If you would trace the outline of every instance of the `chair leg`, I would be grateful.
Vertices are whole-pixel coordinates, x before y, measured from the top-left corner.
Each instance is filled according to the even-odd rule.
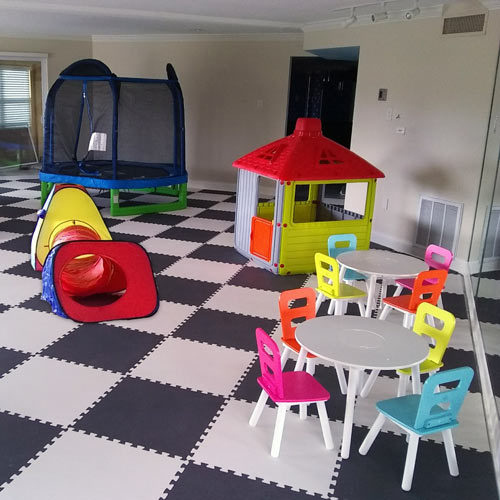
[[[285,404],[278,404],[278,411],[273,438],[271,450],[271,456],[275,458],[279,456],[280,447],[283,433],[285,419],[287,410],[289,405]]]
[[[263,390],[262,389],[260,396],[252,414],[249,421],[249,425],[253,427],[256,426],[264,408],[266,402],[268,398],[268,394]]]
[[[411,329],[411,315],[407,313],[404,313],[403,323],[403,327],[408,328],[406,329]]]
[[[324,297],[322,293],[319,293],[317,299],[316,298],[315,308],[315,312],[317,313],[320,307],[322,302],[323,302]]]
[[[366,455],[384,424],[386,418],[383,414],[379,413],[370,430],[363,441],[359,449],[359,453],[362,455]]]
[[[393,293],[393,297],[398,296],[400,295],[403,289],[403,286],[399,285],[398,285],[394,294]]]
[[[365,316],[365,308],[360,299],[358,302],[357,302],[361,318]]]
[[[360,396],[364,398],[368,395],[372,388],[379,374],[380,370],[372,370],[361,390],[360,392]]]
[[[328,416],[326,410],[325,401],[318,401],[316,403],[324,440],[326,449],[333,449],[333,441],[330,428]]]
[[[347,383],[344,370],[342,366],[338,364],[335,364],[335,368],[341,392],[344,396],[347,392]]]
[[[281,368],[283,369],[289,356],[290,352],[291,351],[289,347],[285,346],[281,356]]]
[[[307,409],[308,405],[304,403],[300,404],[299,405],[299,416],[300,420],[305,420],[307,417]]]
[[[407,384],[409,379],[408,375],[399,373],[399,377],[397,393],[397,397],[403,396],[406,395],[407,388]]]
[[[328,315],[332,315],[334,311],[334,307],[336,310],[337,306],[336,302],[333,298],[330,302],[327,312]]]
[[[402,482],[401,487],[404,491],[410,491],[413,477],[419,441],[419,436],[414,433],[410,433],[408,446],[405,464]]]
[[[315,370],[315,358],[307,358],[306,363],[306,372],[314,376]]]
[[[390,311],[390,306],[386,304],[382,310],[378,318],[380,320],[385,320],[387,317]]]
[[[447,429],[442,432],[443,438],[447,459],[450,475],[454,476],[458,476],[459,474],[458,466],[455,451],[452,435],[451,429]]]

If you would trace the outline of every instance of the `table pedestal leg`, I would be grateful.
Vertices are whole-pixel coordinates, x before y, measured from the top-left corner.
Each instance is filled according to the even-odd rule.
[[[420,375],[419,365],[418,364],[411,367],[412,375],[412,386],[413,394],[421,394],[421,390]]]
[[[371,317],[375,296],[377,277],[377,276],[373,274],[369,276],[368,284],[368,288],[367,301],[365,313],[365,317]]]
[[[351,367],[349,369],[349,375],[344,422],[342,442],[341,453],[341,457],[345,459],[349,458],[354,412],[355,398],[358,386],[359,376],[359,369]]]

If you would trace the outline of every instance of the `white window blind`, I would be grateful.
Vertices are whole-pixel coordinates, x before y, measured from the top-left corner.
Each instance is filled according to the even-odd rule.
[[[31,125],[31,100],[30,77],[30,70],[28,67],[4,66],[0,65],[0,127],[19,127]]]

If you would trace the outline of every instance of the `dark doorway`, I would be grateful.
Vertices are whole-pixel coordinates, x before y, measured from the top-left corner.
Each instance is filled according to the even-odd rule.
[[[287,126],[286,135],[293,133],[297,117],[321,118],[323,135],[348,148],[350,147],[358,62],[349,60],[332,60],[319,57],[291,57],[291,64]]]

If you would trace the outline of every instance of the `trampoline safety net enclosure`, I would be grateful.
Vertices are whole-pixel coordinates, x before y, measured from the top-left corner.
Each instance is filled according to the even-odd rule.
[[[178,209],[186,207],[187,175],[185,167],[184,112],[182,92],[173,67],[167,64],[167,79],[146,79],[117,77],[103,62],[92,59],[76,61],[63,71],[50,90],[47,99],[45,117],[44,154],[40,178],[42,182],[42,199],[52,183],[72,183],[94,188],[111,189],[112,214],[116,215]],[[164,195],[168,201],[157,204],[145,204],[135,208],[119,206],[119,190],[139,189]]]

